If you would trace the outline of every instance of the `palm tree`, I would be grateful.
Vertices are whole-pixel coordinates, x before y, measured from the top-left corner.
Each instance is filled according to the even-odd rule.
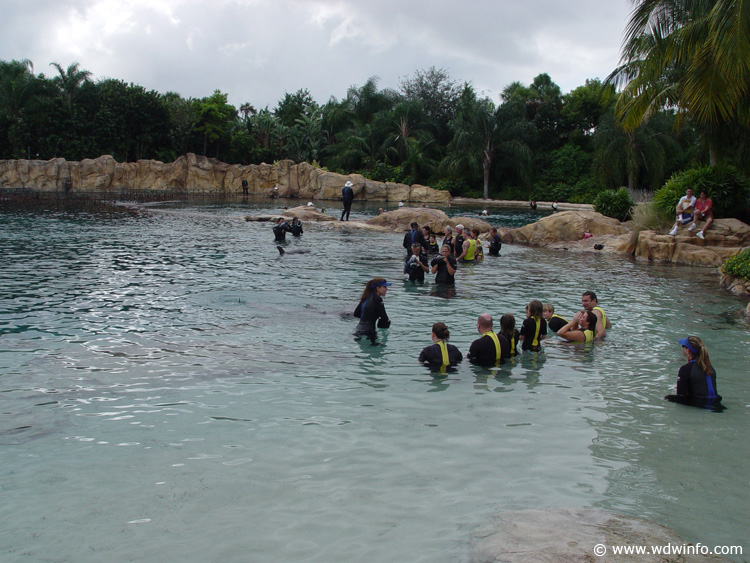
[[[63,98],[66,108],[71,111],[81,86],[85,83],[90,81],[91,71],[81,70],[78,62],[71,63],[67,69],[63,69],[61,65],[55,62],[49,64],[58,70],[58,76],[52,79],[52,83],[57,87]]]
[[[646,119],[666,106],[678,109],[678,115],[690,118],[708,136],[711,164],[718,160],[716,139],[727,126],[736,121],[744,127],[750,127],[750,6],[750,0],[637,0],[638,4],[631,15],[626,31],[621,66],[606,79],[609,83],[625,86],[616,108],[618,120],[626,130],[633,131]]]

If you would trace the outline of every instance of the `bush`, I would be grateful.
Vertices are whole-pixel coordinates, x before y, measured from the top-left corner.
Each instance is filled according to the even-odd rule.
[[[728,258],[721,267],[720,269],[723,273],[738,277],[744,278],[750,280],[750,248],[747,248],[734,256]]]
[[[462,179],[441,178],[441,179],[435,182],[430,186],[435,189],[445,191],[449,191],[452,196],[462,196],[469,197],[464,195],[465,194],[472,191],[466,181]],[[481,193],[479,197],[483,197]]]
[[[604,215],[615,218],[621,221],[627,220],[631,213],[634,205],[627,187],[622,187],[617,190],[606,190],[600,193],[596,198],[594,202],[594,206],[596,211]]]
[[[634,231],[649,230],[658,230],[669,227],[672,223],[672,219],[665,218],[656,207],[653,201],[636,204],[633,209],[632,215]]]
[[[732,217],[740,219],[746,219],[748,215],[748,206],[750,202],[750,181],[734,166],[720,165],[695,168],[676,173],[654,194],[654,201],[657,208],[664,217],[668,217],[670,221],[674,219],[676,205],[680,198],[684,195],[687,188],[692,188],[697,198],[701,190],[705,189],[713,202],[714,212],[717,217]]]

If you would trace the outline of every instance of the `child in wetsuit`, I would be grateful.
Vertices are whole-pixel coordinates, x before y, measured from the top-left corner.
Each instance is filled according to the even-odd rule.
[[[523,321],[520,333],[520,338],[522,342],[522,350],[535,351],[541,351],[541,341],[546,338],[547,330],[547,324],[543,316],[543,306],[541,302],[537,300],[533,300],[526,306],[526,314],[527,318]]]

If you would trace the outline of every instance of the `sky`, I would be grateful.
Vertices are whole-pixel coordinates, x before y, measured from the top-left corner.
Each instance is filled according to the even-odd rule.
[[[35,72],[50,77],[57,72],[49,63],[56,62],[66,68],[74,62],[92,73],[92,79],[115,78],[161,92],[176,92],[185,98],[203,98],[220,89],[236,107],[248,102],[258,109],[273,109],[285,94],[306,88],[318,103],[344,98],[350,86],[362,86],[371,77],[378,77],[378,88],[398,89],[400,81],[431,67],[443,70],[458,83],[470,82],[478,92],[498,102],[501,91],[514,80],[529,85],[535,76],[546,72],[565,94],[592,78],[604,78],[618,65],[623,32],[632,7],[631,0],[32,0],[0,0],[0,61],[31,59]]]

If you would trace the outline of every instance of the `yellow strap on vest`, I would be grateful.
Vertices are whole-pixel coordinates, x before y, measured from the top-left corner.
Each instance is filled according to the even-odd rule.
[[[597,306],[592,308],[592,310],[599,310],[601,313],[602,317],[601,322],[602,322],[602,326],[606,329],[607,319],[606,313],[604,311],[600,306]]]
[[[536,325],[536,327],[534,337],[532,341],[532,346],[537,347],[539,344],[538,338],[540,330],[541,324],[541,319],[537,317],[534,318]]]
[[[442,366],[446,366],[450,365],[449,357],[447,348],[447,344],[444,341],[440,340],[437,343],[441,351],[442,357]]]
[[[496,360],[500,360],[501,354],[501,348],[497,334],[496,335],[493,331],[489,331],[485,333],[485,336],[489,336],[493,341],[495,345],[496,351]]]

